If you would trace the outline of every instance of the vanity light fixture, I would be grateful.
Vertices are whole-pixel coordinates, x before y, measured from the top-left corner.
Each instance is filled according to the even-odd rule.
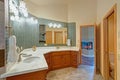
[[[28,13],[25,2],[24,1],[20,1],[19,9],[20,13],[24,15],[24,17],[28,17]]]
[[[14,16],[10,16],[10,18],[13,22],[15,19],[15,17]]]
[[[58,23],[57,28],[61,28],[62,26],[63,25],[59,24]]]
[[[38,20],[36,19],[34,21],[36,25],[38,22]]]
[[[51,23],[49,23],[48,26],[50,28],[61,28],[63,26],[61,24]]]
[[[10,11],[13,15],[18,16],[19,16],[19,13],[18,6],[15,0],[9,0]]]
[[[21,0],[19,4],[14,0],[9,0],[9,4],[11,16],[12,16],[11,19],[12,20],[18,20],[20,18],[18,18],[21,13],[24,17],[28,17],[28,13],[25,2],[22,0]],[[15,19],[13,19],[13,17],[14,15]]]
[[[48,24],[49,28],[52,28],[53,24],[51,23]]]
[[[53,28],[57,28],[57,24],[55,23],[54,22]]]
[[[36,24],[38,23],[38,20],[33,17],[29,18],[28,21],[29,19],[31,23]]]

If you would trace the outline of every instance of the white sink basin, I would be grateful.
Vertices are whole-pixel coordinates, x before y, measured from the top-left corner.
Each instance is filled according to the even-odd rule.
[[[34,57],[30,57],[23,60],[24,63],[28,63],[35,62],[38,60],[40,60],[40,57],[36,57],[38,56]]]

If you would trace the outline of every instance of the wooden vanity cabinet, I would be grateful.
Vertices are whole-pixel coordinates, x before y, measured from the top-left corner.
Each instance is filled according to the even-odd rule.
[[[51,63],[50,58],[50,54],[52,53],[48,53],[44,54],[44,56],[48,65],[48,72],[51,68],[51,64],[50,61]]]
[[[5,78],[7,79],[5,80],[46,80],[47,70],[42,70],[44,71],[38,71],[24,74],[20,75],[13,76]]]
[[[76,51],[71,51],[71,66],[74,67],[78,67],[79,63],[79,59],[78,52]]]
[[[78,65],[79,59],[78,52],[76,51],[54,51],[56,52],[52,52],[44,54],[44,56],[48,65],[48,69],[42,71],[38,71],[24,74],[20,75],[18,75],[6,78],[6,80],[46,80],[46,76],[49,71],[51,70],[63,68],[68,67],[78,67],[79,63]]]
[[[71,65],[71,58],[70,60],[71,56],[69,51],[61,51],[59,52],[53,52],[51,55],[51,66],[52,70],[55,69],[61,68],[68,67]]]
[[[49,68],[49,72],[51,70],[63,68],[68,67],[76,67],[74,68],[78,67],[79,63],[78,65],[79,61],[78,51],[54,51],[56,52],[51,52],[44,55],[48,65]]]

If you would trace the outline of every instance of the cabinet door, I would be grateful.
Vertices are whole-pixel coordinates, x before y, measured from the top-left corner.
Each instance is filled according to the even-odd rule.
[[[69,67],[71,63],[70,54],[66,54],[62,56],[63,63],[63,67]]]
[[[61,68],[63,66],[62,63],[63,65],[62,56],[58,51],[57,53],[53,53],[51,57],[52,66],[52,70],[53,69]]]
[[[78,65],[78,61],[77,52],[73,51],[71,51],[71,63],[73,67],[77,67]]]
[[[42,70],[44,71],[40,71],[28,73],[14,76],[8,77],[7,76],[6,80],[46,80],[46,78],[47,70]]]
[[[46,31],[46,44],[52,44],[52,31]]]

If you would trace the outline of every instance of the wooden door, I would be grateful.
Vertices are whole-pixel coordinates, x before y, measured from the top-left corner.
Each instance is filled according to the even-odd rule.
[[[116,21],[117,23],[116,19],[117,21],[116,17],[116,13],[117,15],[116,10],[116,5],[114,6],[113,7],[108,13],[105,17],[104,20],[104,76],[105,80],[117,80],[117,36],[116,36],[117,34],[116,23],[117,25]],[[112,71],[112,75],[111,73]]]
[[[61,31],[55,31],[54,34],[54,43],[57,44],[63,44],[63,32]]]
[[[113,78],[114,80],[114,13],[112,14],[108,17],[108,50],[109,64],[109,74],[110,78]]]
[[[63,44],[67,44],[67,31],[64,31],[64,40]]]
[[[52,44],[52,31],[46,31],[46,44]]]

